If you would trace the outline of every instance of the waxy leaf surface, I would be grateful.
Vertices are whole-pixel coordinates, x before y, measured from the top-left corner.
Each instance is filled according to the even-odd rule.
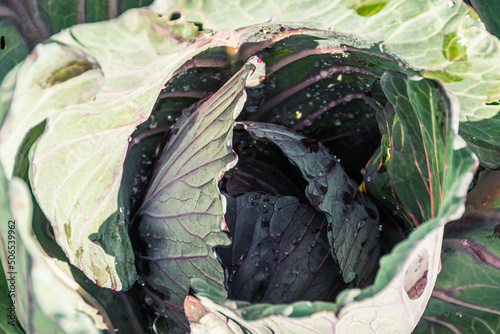
[[[78,24],[101,21],[113,18],[133,7],[141,7],[151,4],[152,0],[127,0],[123,1],[113,0],[109,1],[91,0],[78,1],[74,0],[63,1],[53,0],[40,1],[36,0],[24,2],[7,0],[0,3],[0,36],[2,40],[0,47],[0,62],[2,66],[0,70],[0,82],[11,68],[16,64],[22,61],[35,46],[36,44],[44,42],[51,35],[71,26]]]
[[[299,300],[331,300],[342,286],[338,267],[330,254],[331,250],[326,234],[326,216],[298,199],[290,196],[283,197],[257,193],[247,193],[241,196],[227,198],[226,224],[232,237],[232,245],[228,248],[220,247],[217,251],[229,273],[228,284],[228,292],[231,299],[268,303],[288,303]]]
[[[106,327],[101,316],[97,314],[97,310],[88,304],[78,292],[79,286],[71,277],[58,268],[53,259],[47,256],[34,236],[32,229],[32,199],[28,188],[22,179],[14,178],[9,182],[0,167],[0,190],[5,196],[6,201],[0,202],[3,222],[0,226],[0,243],[3,268],[14,287],[15,313],[19,322],[25,331],[29,333],[39,332],[62,333],[101,333]],[[14,261],[9,261],[9,250],[13,240],[15,245]],[[8,325],[7,333],[16,333],[16,327]],[[6,319],[1,321],[6,324]]]
[[[461,134],[484,166],[491,168],[500,168],[500,134],[497,130],[500,125],[500,114],[497,109],[500,98],[500,80],[497,74],[500,70],[500,41],[489,33],[474,11],[462,1],[453,1],[445,0],[416,2],[412,0],[376,1],[377,6],[363,1],[325,0],[305,3],[282,0],[270,3],[263,1],[240,2],[232,6],[226,6],[223,0],[206,1],[176,0],[174,1],[157,1],[152,5],[151,9],[170,15],[175,12],[182,13],[187,20],[200,22],[208,29],[229,31],[248,25],[263,23],[269,26],[282,23],[290,26],[333,31],[347,34],[352,37],[352,46],[357,46],[357,37],[376,45],[385,52],[394,55],[404,63],[421,71],[426,77],[440,79],[447,89],[454,93],[460,102]],[[265,29],[264,34],[273,35],[272,29]]]
[[[390,253],[381,257],[380,264],[373,285],[362,290],[356,289],[346,289],[337,298],[336,307],[341,309],[336,314],[330,313],[326,315],[332,325],[329,329],[321,328],[320,333],[356,333],[411,332],[419,321],[430,298],[439,271],[441,246],[444,226],[448,221],[457,219],[463,214],[465,197],[477,165],[477,161],[465,144],[462,138],[457,133],[458,113],[456,100],[428,100],[433,102],[431,109],[427,103],[418,103],[406,112],[415,114],[405,117],[437,117],[430,111],[437,110],[447,113],[438,115],[437,121],[446,121],[447,127],[439,127],[442,131],[436,136],[437,144],[428,143],[441,150],[439,154],[446,156],[447,166],[440,180],[443,190],[439,205],[435,207],[436,217],[428,220],[411,233],[407,239],[397,244]],[[218,311],[229,316],[233,321],[242,326],[250,325],[242,312],[247,305],[226,301],[222,301],[202,293],[199,301],[208,308],[213,307],[214,301],[218,306]],[[427,84],[422,78],[408,78],[402,74],[388,73],[385,80],[391,79],[392,75],[400,79],[405,79],[399,89],[411,96],[427,95],[430,87],[434,87],[439,93],[439,86],[432,82]],[[192,322],[192,326],[206,329],[213,325],[222,326],[221,321],[207,318],[207,323],[202,325],[202,321]],[[252,318],[252,326],[265,326],[266,330],[274,328],[268,324],[263,312],[260,317]],[[426,152],[416,152],[409,150],[405,155],[408,161],[415,161],[415,156],[424,156]],[[406,173],[406,170],[390,169],[390,177],[404,179],[405,175],[391,173]],[[392,126],[387,129],[392,137],[400,138],[404,133],[400,132],[396,135]],[[229,331],[237,327],[230,321],[223,328]],[[267,304],[254,304],[254,308],[267,308]],[[443,104],[449,103],[449,110],[438,109]],[[425,149],[425,145],[415,145],[415,149]],[[423,200],[431,202],[428,194]],[[321,326],[319,319],[314,325]],[[325,315],[318,311],[317,316]],[[407,81],[416,81],[408,85]],[[204,298],[212,298],[212,302]],[[334,309],[333,304],[327,303]]]
[[[139,262],[142,268],[141,273],[147,283],[165,296],[165,303],[168,307],[168,315],[180,324],[187,322],[182,313],[183,302],[188,292],[191,278],[200,277],[221,293],[226,293],[223,269],[217,258],[213,248],[219,245],[228,245],[230,241],[224,231],[224,205],[217,185],[225,171],[236,164],[236,157],[232,150],[232,132],[236,117],[241,110],[246,98],[244,89],[246,80],[256,68],[250,61],[241,68],[221,89],[200,105],[191,113],[184,114],[178,121],[172,135],[160,157],[145,199],[137,214],[137,221],[140,238],[146,244],[144,254],[139,254]],[[251,62],[261,61],[255,58]]]
[[[375,272],[380,252],[378,212],[374,204],[360,193],[355,184],[350,180],[340,164],[321,144],[281,126],[270,124],[250,122],[243,122],[245,128],[254,138],[266,139],[277,145],[290,160],[293,164],[297,166],[308,183],[306,190],[306,196],[317,210],[326,213],[328,221],[328,237],[333,250],[333,256],[338,262],[345,282],[350,282],[356,278],[358,284],[366,283]]]
[[[278,333],[292,334],[297,333],[319,333],[334,334],[337,320],[334,312],[338,309],[334,303],[301,301],[290,304],[251,304],[247,302],[224,300],[223,296],[219,294],[204,282],[199,280],[192,280],[192,287],[197,292],[196,297],[188,296],[184,303],[187,317],[190,321],[191,333],[197,334],[206,333],[232,333],[236,334],[251,333],[267,334]]]
[[[471,162],[462,144],[455,139],[458,126],[457,111],[459,102],[452,96],[447,95],[441,85],[436,82],[417,77],[409,77],[403,73],[387,72],[381,77],[381,85],[391,104],[384,110],[379,110],[377,117],[384,134],[380,150],[369,163],[364,181],[369,192],[380,198],[380,194],[393,199],[385,203],[391,211],[399,208],[400,204],[408,215],[409,224],[416,226],[434,217],[444,217],[449,215],[463,199],[455,195],[453,184],[457,184],[457,176],[471,168]],[[390,179],[390,186],[385,182]]]
[[[131,137],[137,126],[147,119],[163,85],[184,62],[205,49],[205,42],[200,46],[186,44],[169,30],[177,28],[167,20],[147,10],[131,10],[115,21],[73,27],[51,38],[59,42],[41,46],[35,58],[48,58],[57,53],[84,54],[97,69],[81,73],[81,66],[67,65],[59,69],[45,68],[38,69],[32,64],[24,63],[19,71],[41,73],[39,81],[34,83],[30,75],[17,76],[16,89],[31,85],[43,92],[30,99],[11,99],[7,120],[12,119],[12,125],[19,127],[15,142],[20,144],[19,134],[28,131],[30,127],[49,117],[45,131],[30,152],[30,182],[38,203],[53,226],[57,241],[66,254],[71,263],[78,267],[93,281],[99,285],[117,290],[127,290],[136,280],[134,256],[126,228],[126,209],[123,196],[119,196],[124,162]],[[100,74],[101,81],[86,93],[74,86],[92,74],[94,78]],[[62,99],[49,99],[51,92],[62,94]],[[13,144],[4,150],[12,156],[16,151]],[[9,139],[13,134],[7,126],[3,129]],[[19,121],[26,118],[33,120],[25,126]],[[22,108],[25,103],[31,104],[35,108]],[[8,165],[9,158],[1,161]],[[71,101],[62,105],[60,101]]]
[[[438,276],[435,287],[422,319],[413,333],[425,333],[430,331],[434,333],[458,334],[463,333],[497,333],[500,329],[500,215],[496,210],[476,211],[472,209],[459,220],[448,224],[445,229],[441,258],[442,262],[442,269]]]

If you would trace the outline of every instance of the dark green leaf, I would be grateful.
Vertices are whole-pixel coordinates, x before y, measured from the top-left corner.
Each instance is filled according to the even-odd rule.
[[[379,110],[378,118],[383,136],[381,149],[369,164],[365,178],[366,189],[379,198],[387,197],[382,201],[390,211],[403,209],[401,216],[412,226],[416,226],[434,217],[447,215],[452,207],[462,201],[450,187],[456,180],[458,175],[472,166],[468,154],[456,137],[458,121],[455,116],[458,106],[456,99],[447,95],[439,83],[419,77],[409,77],[403,73],[387,72],[381,79],[382,86],[391,104],[385,111]],[[385,182],[390,174],[390,185]],[[469,162],[464,164],[464,159]]]
[[[292,196],[297,198],[306,200],[304,190],[306,183],[298,169],[289,162],[288,158],[284,156],[278,147],[270,142],[258,141],[254,140],[246,131],[234,131],[233,136],[233,148],[238,156],[238,164],[224,175],[221,187],[223,193],[232,196],[238,196],[248,192],[258,192],[281,196]]]
[[[470,3],[481,19],[490,33],[491,33],[500,39],[500,2],[493,0],[471,0]]]
[[[221,247],[217,250],[228,273],[228,291],[230,299],[269,303],[288,303],[300,300],[333,300],[340,288],[344,288],[338,267],[330,255],[331,250],[326,235],[327,224],[325,215],[314,210],[311,206],[301,203],[295,197],[281,197],[255,193],[246,193],[245,195],[227,198],[227,212],[225,216],[229,231],[232,236],[232,245],[228,248]]]
[[[174,0],[167,3],[158,1],[152,5],[152,9],[170,15],[174,12],[182,12],[186,20],[202,22],[209,29],[226,31],[264,22],[285,22],[289,25],[343,33],[349,36],[344,44],[365,49],[374,46],[387,54],[395,56],[402,61],[402,70],[410,67],[421,70],[424,75],[430,78],[444,79],[445,85],[458,99],[460,103],[461,123],[460,130],[463,137],[484,166],[495,169],[500,167],[500,134],[497,130],[500,123],[500,114],[496,105],[500,100],[500,81],[497,74],[500,66],[500,41],[488,33],[474,11],[462,1],[441,0],[432,2],[407,0],[395,1],[348,1],[332,5],[327,1],[319,1],[306,8],[303,4],[281,0],[259,6],[255,2],[239,3],[234,6],[225,6],[223,0],[204,1]],[[261,35],[279,36],[281,32],[273,30],[271,26],[266,25]],[[355,35],[371,43],[362,43]],[[300,77],[300,72],[292,75]],[[375,7],[362,7],[366,5]]]
[[[4,19],[0,21],[0,38],[2,39],[0,42],[0,64],[3,64],[0,68],[0,84],[6,75],[14,66],[25,58],[28,53],[28,49],[17,29],[11,24],[10,20]],[[0,5],[0,11],[3,9]]]
[[[245,129],[255,138],[269,140],[278,146],[293,164],[297,166],[308,183],[306,190],[306,196],[317,210],[326,213],[328,221],[328,237],[333,250],[333,256],[339,263],[343,278],[347,282],[352,282],[356,277],[358,285],[362,285],[371,279],[376,270],[380,251],[378,212],[374,204],[360,193],[355,184],[348,177],[336,158],[331,155],[327,149],[317,142],[281,126],[263,123],[243,122]]]

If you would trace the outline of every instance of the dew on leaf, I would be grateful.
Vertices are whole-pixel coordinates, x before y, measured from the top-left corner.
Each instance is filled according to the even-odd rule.
[[[247,106],[245,107],[247,112],[252,113],[256,112],[258,109],[258,107],[256,106]]]
[[[357,225],[357,229],[359,230],[365,225],[365,221],[363,220],[359,220]]]

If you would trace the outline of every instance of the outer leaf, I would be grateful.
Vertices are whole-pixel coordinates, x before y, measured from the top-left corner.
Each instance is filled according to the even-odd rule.
[[[334,334],[365,333],[410,333],[416,325],[422,314],[432,291],[438,271],[444,219],[434,220],[422,226],[406,240],[398,244],[390,255],[382,257],[381,264],[374,287],[381,286],[377,294],[359,301],[354,301],[354,297],[361,292],[357,289],[346,290],[337,298],[337,305],[330,303],[299,302],[288,305],[271,306],[267,304],[248,304],[224,300],[211,290],[193,281],[193,288],[200,293],[196,295],[200,302],[187,298],[185,303],[186,313],[190,322],[193,333],[208,333],[212,330],[222,333],[317,333]],[[337,316],[333,312],[344,303]],[[296,308],[309,310],[307,312],[295,312]]]
[[[405,136],[405,144],[410,138],[414,146],[405,153],[405,160],[419,163],[428,161],[435,185],[428,186],[440,189],[436,198],[432,204],[429,192],[420,207],[426,206],[428,211],[423,211],[429,216],[433,216],[430,204],[435,206],[436,218],[428,220],[411,234],[408,239],[398,244],[389,255],[382,257],[373,289],[366,289],[355,298],[359,300],[370,295],[374,297],[364,299],[357,303],[349,304],[341,310],[340,317],[344,314],[352,314],[348,317],[344,316],[344,320],[365,318],[367,324],[377,319],[378,324],[385,326],[383,318],[364,308],[383,304],[388,311],[383,313],[392,314],[411,321],[403,325],[410,331],[416,324],[428,300],[438,271],[440,246],[443,225],[450,220],[457,219],[463,212],[463,202],[477,163],[463,141],[457,134],[457,101],[451,97],[433,100],[433,96],[442,94],[439,86],[417,78],[406,78],[403,74],[388,73],[381,79],[387,83],[394,79],[403,79],[398,84],[398,91],[405,91],[412,101],[411,108],[406,109],[400,119],[396,117],[391,131],[392,141],[401,143],[406,130],[413,136]],[[411,127],[431,120],[435,122],[422,131],[426,134],[420,145],[413,139],[424,137],[416,132],[412,132]],[[391,179],[405,179],[406,169],[395,168],[394,154],[391,154]],[[445,157],[447,168],[442,170],[442,161],[437,163],[429,157],[424,161],[425,151]],[[405,309],[389,311],[395,305],[405,305]],[[403,122],[408,119],[413,119],[411,125]],[[401,197],[414,195],[402,192]],[[428,134],[430,130],[435,130],[436,135]],[[431,105],[421,102],[424,101],[433,101]],[[428,257],[427,268],[423,265]],[[398,117],[398,104],[395,108]],[[437,152],[428,149],[429,145]],[[394,184],[395,189],[402,186]]]
[[[471,0],[470,3],[481,18],[490,33],[500,38],[500,18],[498,14],[500,10],[499,2],[491,0]]]
[[[320,331],[326,333],[391,333],[409,333],[415,328],[431,295],[439,269],[441,246],[444,224],[461,216],[464,209],[464,200],[477,163],[474,157],[466,146],[464,141],[458,136],[456,127],[458,114],[457,103],[451,96],[446,118],[441,113],[440,121],[446,120],[447,127],[442,127],[445,131],[436,139],[445,141],[437,147],[441,150],[437,154],[446,155],[447,166],[441,179],[443,191],[439,208],[435,210],[437,217],[427,221],[410,234],[408,238],[395,246],[391,253],[382,257],[380,261],[380,266],[373,286],[360,291],[356,289],[346,290],[337,297],[337,303],[341,308],[336,319],[331,315],[327,315],[331,322],[336,324],[330,331],[326,330]],[[414,96],[426,93],[425,87],[430,84],[414,78],[405,80],[407,84],[399,89],[407,89],[407,94]],[[239,306],[226,302],[220,311],[224,314],[231,314],[231,319],[242,325],[249,324],[244,317],[237,318],[234,313],[239,311]],[[414,108],[405,111],[410,114],[431,116],[425,104],[416,104]],[[266,325],[266,318],[254,319],[255,323],[262,326]],[[413,158],[416,153],[410,150],[406,155]],[[204,299],[199,299],[204,305],[213,305]],[[392,75],[401,78],[401,74],[388,74],[389,79]],[[264,307],[261,303],[253,307]],[[221,306],[222,301],[214,300]],[[416,81],[412,84],[408,84],[411,80]],[[211,326],[214,321],[207,321]],[[207,328],[208,324],[201,327]],[[404,178],[404,174],[398,177]],[[393,179],[399,176],[393,175]]]
[[[270,303],[288,303],[299,300],[332,300],[342,286],[338,268],[330,254],[330,246],[326,237],[326,216],[293,197],[283,197],[254,193],[248,193],[241,196],[228,198],[228,211],[225,216],[226,222],[230,233],[233,237],[231,248],[220,247],[217,251],[229,273],[228,284],[228,292],[231,299]]]
[[[246,129],[254,138],[267,139],[277,145],[290,160],[294,164],[301,170],[303,176],[309,183],[306,190],[306,195],[314,207],[327,214],[328,224],[328,237],[333,249],[333,255],[339,263],[344,281],[349,282],[357,277],[359,283],[363,284],[374,273],[380,253],[378,212],[374,204],[360,193],[356,186],[348,177],[342,167],[337,161],[322,145],[283,127],[271,124],[247,122],[242,122]]]
[[[2,0],[0,4],[0,36],[5,38],[5,45],[0,50],[0,62],[2,66],[0,70],[0,82],[11,68],[24,59],[29,52],[38,44],[46,40],[50,35],[76,24],[100,21],[113,18],[131,8],[149,5],[153,1],[149,0],[106,1],[92,0],[79,1],[73,0],[62,1],[58,0],[30,1]]]
[[[171,26],[168,21],[146,10],[134,10],[124,15],[118,20],[86,26],[77,26],[54,37],[57,41],[69,45],[51,44],[41,46],[38,52],[38,58],[50,58],[60,54],[81,54],[99,64],[99,71],[93,74],[69,67],[41,68],[37,70],[30,62],[25,63],[20,70],[27,73],[45,71],[34,85],[31,75],[18,75],[16,89],[25,94],[20,88],[35,85],[42,93],[32,99],[12,99],[8,116],[12,120],[10,124],[21,127],[14,133],[6,122],[1,132],[10,140],[20,144],[20,134],[27,131],[37,120],[49,117],[49,126],[31,151],[30,177],[32,188],[41,208],[54,227],[56,237],[71,263],[77,266],[93,281],[102,286],[114,289],[128,289],[136,280],[134,257],[126,230],[123,198],[118,196],[124,161],[130,137],[136,126],[147,119],[162,86],[185,61],[206,48],[207,41],[194,45],[182,44],[179,39],[170,33]],[[97,75],[102,72],[106,81],[101,87],[95,86],[87,93],[82,93],[81,86],[77,89],[72,86],[90,75]],[[2,162],[12,166],[10,158],[17,152],[14,144],[4,149],[10,154]],[[60,100],[47,100],[48,95],[57,94],[72,102],[61,105]],[[23,108],[24,102],[39,108]],[[119,50],[130,50],[129,54],[121,54]],[[24,119],[33,120],[23,127]],[[145,32],[138,27],[147,27]]]
[[[58,273],[59,277],[69,277],[75,284],[80,286],[77,291],[80,296],[90,305],[98,311],[97,315],[93,314],[96,318],[96,323],[104,322],[109,332],[116,331],[125,334],[134,334],[140,332],[147,326],[144,320],[144,313],[140,313],[141,309],[134,306],[136,302],[134,297],[137,297],[137,292],[133,290],[125,291],[115,291],[98,286],[87,278],[83,272],[71,265],[61,248],[54,239],[50,223],[43,214],[36,202],[34,202],[33,219],[33,233],[43,248],[44,254],[51,258],[51,263],[53,271]]]
[[[25,333],[17,320],[15,313],[15,305],[11,304],[10,291],[10,282],[7,282],[3,268],[0,274],[0,292],[2,295],[0,298],[0,306],[1,308],[0,315],[4,321],[0,325],[0,333],[5,334],[13,333],[11,334]]]
[[[225,171],[237,163],[231,147],[234,121],[244,104],[246,97],[244,89],[246,80],[255,68],[254,62],[259,62],[258,58],[250,61],[219,90],[193,112],[179,119],[176,127],[159,160],[144,201],[137,214],[140,237],[147,245],[144,255],[138,255],[145,281],[164,295],[169,308],[166,314],[180,323],[185,322],[182,313],[182,306],[189,289],[190,279],[194,277],[201,277],[220,293],[225,293],[224,274],[212,248],[218,245],[229,245],[229,240],[222,230],[224,226],[224,205],[217,185]]]
[[[462,217],[460,221],[453,222],[447,225],[443,242],[442,263],[442,269],[438,277],[434,291],[422,319],[413,333],[426,333],[430,331],[434,333],[498,333],[500,329],[500,241],[500,214],[494,211],[478,212],[474,210]]]
[[[1,115],[4,119],[0,132],[0,160],[4,167],[7,177],[12,177],[17,153],[28,130],[36,126],[48,117],[60,113],[65,107],[93,99],[103,84],[103,74],[99,67],[94,60],[83,52],[55,44],[48,44],[38,46],[30,57],[7,76],[2,86],[2,92],[3,104],[0,111]]]
[[[286,334],[303,333],[335,333],[336,318],[334,312],[337,306],[331,303],[313,302],[297,302],[289,305],[251,304],[243,302],[224,301],[221,295],[212,289],[204,282],[193,280],[192,286],[197,292],[198,300],[191,296],[187,297],[184,304],[187,316],[190,322],[192,334],[205,333],[257,333],[261,334],[282,333]]]
[[[100,333],[100,329],[106,328],[100,317],[96,315],[97,311],[86,303],[77,291],[78,285],[72,278],[58,269],[53,260],[48,257],[33,236],[31,228],[32,207],[31,196],[29,190],[24,182],[15,177],[8,186],[2,170],[0,168],[1,180],[1,190],[10,203],[10,208],[2,202],[2,213],[5,213],[4,222],[0,226],[2,263],[10,284],[14,284],[15,288],[13,299],[15,303],[15,313],[22,327],[29,333],[37,332],[64,333]],[[12,245],[9,241],[15,240],[15,262],[8,263],[8,246]],[[8,333],[14,332],[15,327],[8,329]],[[6,224],[10,220],[15,224]],[[8,217],[10,211],[13,215]],[[15,225],[13,229],[8,228]],[[14,239],[8,237],[13,235]]]
[[[225,6],[223,0],[206,2],[201,0],[195,1],[178,0],[174,1],[156,1],[151,8],[168,15],[174,12],[182,12],[188,20],[203,22],[205,27],[217,30],[232,30],[243,26],[265,22],[269,24],[284,22],[290,25],[348,33],[379,45],[384,51],[394,55],[408,65],[422,70],[425,76],[442,80],[446,88],[456,95],[461,105],[461,134],[479,158],[482,165],[491,168],[500,168],[500,134],[496,130],[500,121],[500,115],[496,103],[500,98],[500,81],[497,75],[500,64],[500,41],[489,34],[481,23],[477,21],[477,16],[467,5],[460,1],[441,0],[429,2],[418,2],[407,0],[377,1],[377,10],[370,11],[359,1],[315,1],[307,4],[291,2],[284,0],[267,3],[255,1],[239,3],[234,6]]]
[[[17,308],[15,297],[11,298],[11,281],[6,281],[7,277],[4,271],[4,268],[8,268],[8,255],[8,246],[13,246],[8,244],[8,229],[9,225],[12,225],[13,218],[10,212],[9,205],[8,188],[8,184],[3,173],[3,170],[0,166],[0,216],[1,222],[0,226],[1,248],[1,252],[2,256],[1,261],[3,265],[0,275],[0,314],[2,321],[0,324],[0,333],[14,333],[12,334],[24,333],[16,317],[16,306]],[[8,272],[12,272],[9,267]],[[14,284],[14,290],[17,288]],[[14,237],[16,231],[14,229]],[[14,252],[14,257],[17,255]]]
[[[484,170],[479,173],[478,181],[474,187],[468,194],[466,204],[467,208],[469,205],[478,210],[484,210],[491,209],[500,210],[500,171]]]

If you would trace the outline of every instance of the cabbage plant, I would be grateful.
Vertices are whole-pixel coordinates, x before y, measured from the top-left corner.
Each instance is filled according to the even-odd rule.
[[[157,0],[147,7],[132,9],[109,21],[74,25],[51,36],[46,32],[22,62],[5,56],[13,65],[0,86],[1,251],[4,276],[1,280],[2,330],[8,333],[187,333],[495,333],[500,331],[499,283],[500,275],[500,221],[496,171],[500,166],[500,78],[500,47],[492,1],[475,1],[472,6],[460,1],[360,0],[338,1],[215,1]],[[7,36],[22,40],[10,26]],[[76,17],[86,17],[80,5]]]

